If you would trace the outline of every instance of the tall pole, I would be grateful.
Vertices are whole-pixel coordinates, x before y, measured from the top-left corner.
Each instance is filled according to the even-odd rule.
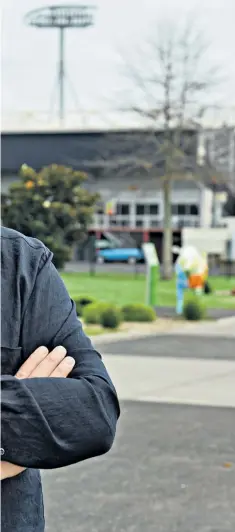
[[[60,40],[59,45],[59,97],[59,118],[62,123],[64,119],[64,80],[65,76],[64,61],[64,29],[65,28],[61,27],[59,33]]]
[[[52,6],[46,6],[29,12],[26,16],[25,20],[28,25],[39,28],[55,28],[59,30],[59,39],[58,43],[59,51],[59,60],[57,68],[56,79],[58,90],[58,117],[62,125],[66,114],[65,103],[65,40],[65,29],[77,28],[78,29],[90,27],[94,24],[94,19],[93,15],[94,7],[87,5],[54,5]]]

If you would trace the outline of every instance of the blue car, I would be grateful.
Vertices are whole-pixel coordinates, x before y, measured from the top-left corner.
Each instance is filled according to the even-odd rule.
[[[144,260],[144,255],[141,249],[135,248],[127,248],[109,247],[111,248],[101,249],[97,249],[97,262],[101,264],[105,262],[125,262],[130,264],[134,264]]]

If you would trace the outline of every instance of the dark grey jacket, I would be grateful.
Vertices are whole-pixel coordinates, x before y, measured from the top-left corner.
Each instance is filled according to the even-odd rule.
[[[44,532],[43,502],[39,469],[49,469],[63,467],[107,452],[111,447],[114,439],[119,410],[117,395],[99,354],[95,351],[77,319],[75,305],[70,299],[65,287],[52,263],[52,255],[41,242],[24,236],[11,230],[2,227],[1,236],[1,436],[2,459],[28,468],[25,472],[14,478],[2,481],[2,532]],[[17,380],[14,376],[17,370],[32,352],[42,344],[50,349],[62,344],[77,361],[69,379],[44,378]]]

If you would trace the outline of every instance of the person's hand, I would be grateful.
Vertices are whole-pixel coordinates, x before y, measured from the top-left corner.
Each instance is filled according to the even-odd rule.
[[[8,462],[1,461],[0,474],[1,481],[7,478],[15,477],[16,476],[23,472],[26,468],[12,464]]]
[[[43,377],[62,378],[66,378],[72,370],[75,364],[75,361],[72,357],[66,356],[67,353],[65,348],[59,346],[49,353],[48,349],[44,347],[39,347],[26,361],[20,368],[14,377],[21,379],[36,378]],[[16,476],[23,472],[26,468],[12,464],[8,462],[1,461],[1,480],[2,480]]]
[[[44,377],[62,378],[66,378],[72,370],[75,364],[75,361],[72,357],[66,356],[67,352],[65,348],[61,346],[54,348],[50,353],[46,347],[40,347],[31,355],[29,357],[20,368],[16,374],[15,377],[19,379],[37,378]]]

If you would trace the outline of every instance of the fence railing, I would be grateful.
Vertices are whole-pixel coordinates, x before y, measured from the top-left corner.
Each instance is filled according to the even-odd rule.
[[[160,215],[150,216],[144,215],[146,216],[135,215],[137,216],[119,215],[95,214],[93,220],[92,227],[98,230],[102,230],[107,229],[111,227],[126,227],[130,229],[143,229],[148,230],[155,229],[159,228],[160,230],[163,226],[163,217]],[[175,229],[180,229],[186,227],[200,227],[200,216],[184,215],[173,215],[172,218],[172,227]]]

